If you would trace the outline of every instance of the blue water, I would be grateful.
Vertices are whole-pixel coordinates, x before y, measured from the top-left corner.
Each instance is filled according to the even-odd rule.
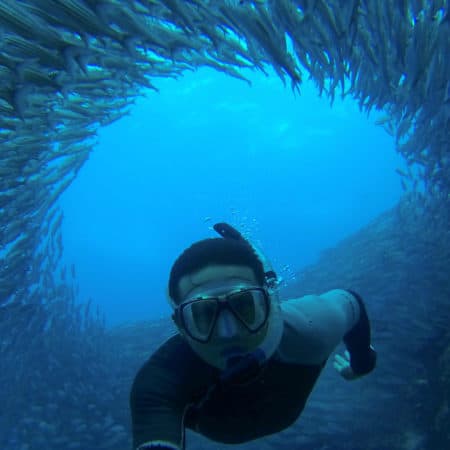
[[[393,140],[382,128],[374,125],[376,113],[367,118],[350,98],[343,102],[337,99],[332,108],[326,98],[319,98],[315,87],[309,82],[303,83],[301,96],[295,95],[275,77],[251,74],[252,86],[204,68],[177,80],[156,80],[161,93],[149,92],[146,98],[138,101],[131,114],[101,131],[98,145],[72,185],[61,198],[65,216],[63,228],[66,261],[76,265],[81,301],[91,297],[104,309],[109,324],[166,316],[170,312],[166,300],[166,285],[171,265],[180,252],[194,241],[214,235],[210,228],[215,221],[229,221],[240,226],[260,243],[279,271],[289,278],[289,273],[315,261],[320,251],[336,243],[396,203],[402,192],[395,168],[404,166],[400,156],[395,153]]]

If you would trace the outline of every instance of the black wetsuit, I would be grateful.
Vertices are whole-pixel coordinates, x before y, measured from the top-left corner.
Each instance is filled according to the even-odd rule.
[[[219,371],[208,365],[198,357],[179,334],[171,338],[145,363],[136,376],[131,393],[131,406],[133,422],[133,442],[134,448],[145,442],[156,440],[169,442],[179,447],[183,439],[183,426],[190,428],[213,440],[226,443],[241,443],[283,430],[294,422],[303,410],[306,401],[324,365],[295,365],[283,363],[274,356],[256,375],[242,383],[215,387],[207,396],[208,390],[218,382]]]
[[[134,449],[147,442],[146,448],[162,448],[179,449],[184,447],[184,427],[189,428],[215,441],[231,444],[244,442],[278,432],[290,426],[299,417],[328,357],[339,341],[343,339],[351,355],[351,365],[354,372],[362,375],[368,373],[375,367],[376,353],[370,346],[370,326],[362,299],[352,291],[335,290],[318,297],[310,296],[283,303],[284,330],[278,350],[256,374],[239,383],[219,383],[220,371],[203,361],[180,335],[175,335],[163,344],[140,369],[133,383],[130,399],[132,417]],[[314,364],[299,364],[312,359],[310,355],[316,355]],[[339,328],[342,334],[330,332],[330,327]],[[354,318],[359,303],[359,319],[356,323]],[[339,305],[339,309],[332,309],[334,304]]]

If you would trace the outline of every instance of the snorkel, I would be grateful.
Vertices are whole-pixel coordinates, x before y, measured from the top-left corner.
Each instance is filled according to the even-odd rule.
[[[270,312],[266,336],[256,349],[244,355],[234,356],[230,356],[226,362],[226,368],[222,373],[220,378],[222,383],[232,383],[242,379],[242,376],[249,378],[253,374],[258,373],[260,369],[275,352],[279,345],[283,331],[283,322],[279,303],[279,299],[277,290],[278,280],[277,276],[270,263],[260,250],[243,237],[241,233],[227,223],[217,223],[213,227],[216,232],[225,239],[242,240],[251,246],[263,265],[265,274],[265,286],[270,296]]]

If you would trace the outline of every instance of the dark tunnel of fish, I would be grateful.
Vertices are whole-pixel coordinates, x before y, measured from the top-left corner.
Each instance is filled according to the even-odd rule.
[[[444,404],[432,395],[431,384],[441,385],[450,375],[450,351],[442,344],[430,349],[430,336],[445,336],[448,328],[448,305],[450,178],[450,59],[450,25],[448,0],[327,0],[216,1],[212,0],[1,0],[0,5],[0,343],[2,369],[0,379],[3,385],[17,386],[2,394],[2,405],[8,405],[9,416],[0,412],[0,448],[87,448],[101,436],[108,436],[100,448],[123,448],[129,436],[124,410],[125,384],[117,386],[108,374],[108,366],[114,363],[109,347],[113,339],[105,330],[102,312],[79,304],[75,269],[61,268],[63,215],[56,201],[76,177],[95,144],[98,130],[128,114],[137,98],[158,87],[158,78],[182,76],[184,72],[207,66],[248,83],[242,68],[268,73],[270,68],[301,98],[302,79],[312,78],[319,92],[333,102],[336,95],[349,96],[357,102],[363,112],[379,111],[385,115],[376,123],[394,137],[396,147],[407,163],[407,170],[398,172],[406,193],[392,216],[407,212],[408,219],[381,219],[376,235],[354,237],[367,245],[356,252],[365,263],[355,272],[356,256],[350,250],[325,254],[318,273],[306,270],[295,296],[307,289],[324,290],[324,280],[342,278],[370,293],[377,308],[375,324],[381,340],[392,341],[397,353],[410,352],[404,342],[413,341],[414,352],[425,348],[432,356],[422,366],[413,358],[405,358],[398,373],[383,365],[385,379],[364,395],[392,396],[384,384],[398,385],[403,376],[414,374],[404,403],[414,401],[431,411],[438,404],[437,411],[427,423],[438,435],[448,417]],[[315,434],[304,429],[290,437],[305,448],[319,448]],[[305,421],[327,436],[325,425],[318,425],[315,414],[328,407],[320,396]],[[134,367],[149,349],[135,349],[130,336],[130,348],[124,348],[124,361]],[[421,240],[397,231],[404,223],[421,233]],[[392,300],[394,320],[384,321],[381,309]],[[56,409],[65,402],[74,410],[56,421]],[[423,445],[423,426],[420,432],[410,429],[409,439]],[[416,422],[414,405],[404,419],[405,427]],[[17,379],[29,380],[20,400],[12,395],[21,389]],[[70,366],[79,382],[63,382]],[[420,282],[404,274],[417,272],[417,265],[423,268]],[[20,414],[28,397],[33,398],[29,414]],[[412,305],[399,301],[401,295],[419,300]],[[117,374],[122,383],[129,381],[130,371]],[[38,431],[32,444],[27,430],[33,427]],[[86,373],[74,362],[89,361]],[[379,409],[375,409],[373,423],[381,422]],[[49,380],[57,386],[53,394],[46,386]],[[111,404],[120,404],[119,413],[111,413]],[[267,448],[282,446],[274,437]],[[339,420],[327,426],[339,430]],[[393,448],[380,441],[378,448]],[[433,302],[428,301],[427,292],[433,292]],[[390,268],[380,277],[380,267]],[[73,431],[60,434],[60,427]],[[429,368],[439,368],[437,377]],[[376,246],[366,236],[377,239]],[[104,374],[105,386],[99,381]]]

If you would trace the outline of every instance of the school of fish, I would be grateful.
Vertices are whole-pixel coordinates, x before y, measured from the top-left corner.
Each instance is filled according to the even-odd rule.
[[[56,201],[76,177],[95,144],[98,130],[129,113],[136,98],[157,87],[157,78],[182,76],[185,71],[207,66],[247,82],[240,69],[248,68],[267,73],[270,67],[301,96],[302,79],[309,77],[315,81],[319,93],[328,97],[332,103],[336,95],[353,97],[363,112],[381,111],[385,114],[376,122],[391,134],[409,169],[399,172],[405,191],[404,211],[416,211],[429,228],[445,231],[428,234],[424,244],[430,260],[441,254],[439,270],[426,273],[423,282],[448,289],[448,260],[443,257],[450,220],[450,29],[449,0],[264,0],[1,0],[0,5],[0,352],[1,360],[0,381],[11,388],[2,391],[0,417],[0,448],[28,450],[40,448],[93,448],[100,435],[110,437],[97,448],[111,448],[127,441],[127,422],[110,411],[117,397],[110,392],[125,392],[111,377],[107,367],[115,363],[101,313],[93,311],[90,305],[78,304],[75,268],[61,267],[63,214]],[[387,250],[386,264],[393,264],[392,274],[409,260],[410,253]],[[449,352],[441,349],[438,376],[448,373]],[[440,417],[433,416],[433,429],[449,418],[444,404],[440,405]],[[417,327],[439,329],[442,325],[417,319]],[[405,303],[394,314],[405,328]],[[370,282],[384,287],[386,276],[372,276]],[[62,404],[71,413],[55,420]],[[67,367],[74,371],[67,381]]]

